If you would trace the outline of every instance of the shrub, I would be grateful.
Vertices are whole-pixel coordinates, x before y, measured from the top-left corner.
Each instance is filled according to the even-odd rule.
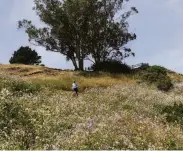
[[[177,123],[182,125],[183,123],[183,105],[182,103],[174,102],[174,104],[172,105],[154,105],[154,107],[158,109],[157,111],[161,114],[165,116],[167,122],[172,123]]]
[[[143,77],[144,80],[150,83],[153,83],[159,81],[159,79],[167,76],[167,72],[165,68],[160,66],[151,66],[151,68],[150,66],[144,74]]]
[[[131,72],[131,68],[127,65],[126,64],[122,64],[121,62],[114,60],[110,60],[102,62],[92,65],[91,69],[94,71],[100,71],[114,73],[129,73]]]
[[[159,66],[152,66],[150,67],[146,70],[146,71],[143,76],[143,80],[145,80],[147,82],[152,84],[152,83],[156,85],[158,89],[162,91],[166,91],[170,90],[173,86],[171,79],[169,78],[167,74],[167,70],[163,67]]]
[[[155,72],[161,74],[167,74],[167,69],[161,66],[155,65],[150,67],[147,69],[147,70],[151,72]]]
[[[173,85],[170,78],[167,76],[165,76],[165,77],[158,80],[157,84],[157,88],[162,91],[169,91],[173,86]]]
[[[45,67],[45,64],[41,64],[39,65]]]

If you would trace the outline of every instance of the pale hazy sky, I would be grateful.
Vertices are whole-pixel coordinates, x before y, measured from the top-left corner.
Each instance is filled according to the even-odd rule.
[[[138,35],[137,40],[133,41],[129,45],[136,54],[136,58],[130,58],[126,60],[126,63],[131,64],[135,64],[143,62],[147,62],[151,64],[156,64],[161,65],[173,70],[183,73],[183,10],[182,8],[183,4],[183,0],[131,0],[131,4],[139,9],[139,14],[132,16],[129,21],[130,23],[130,30]],[[0,54],[0,63],[7,63],[13,52],[21,46],[29,45],[28,38],[24,31],[17,29],[17,21],[25,18],[33,21],[36,25],[40,25],[39,20],[32,9],[33,5],[33,0],[0,0]],[[72,68],[72,63],[66,62],[64,57],[59,54],[45,51],[44,48],[36,47],[30,46],[36,49],[41,56],[44,64],[50,67],[61,68]]]

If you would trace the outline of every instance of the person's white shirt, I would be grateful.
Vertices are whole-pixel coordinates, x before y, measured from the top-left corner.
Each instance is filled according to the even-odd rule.
[[[72,89],[78,88],[78,86],[76,82],[72,84]]]

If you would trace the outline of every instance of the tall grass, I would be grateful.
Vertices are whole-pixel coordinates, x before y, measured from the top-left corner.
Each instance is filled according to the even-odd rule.
[[[112,85],[124,83],[135,83],[136,80],[124,75],[109,75],[102,73],[102,74],[98,76],[92,75],[86,75],[88,76],[81,74],[80,76],[80,73],[75,75],[76,74],[70,73],[66,73],[61,76],[55,76],[45,77],[41,76],[32,78],[29,78],[29,80],[44,87],[47,87],[51,89],[61,90],[70,91],[71,89],[72,82],[75,81],[78,83],[79,87],[79,91],[82,92],[88,89],[99,87],[101,87],[105,88]]]
[[[3,89],[0,94],[0,106],[9,114],[11,114],[4,109],[4,102],[9,102],[11,104],[9,110],[13,111],[16,116],[6,116],[6,122],[4,126],[1,131],[7,136],[0,135],[0,138],[5,139],[0,144],[0,149],[183,149],[183,135],[180,123],[170,122],[166,119],[166,114],[156,105],[167,106],[174,105],[174,102],[183,102],[183,99],[180,94],[175,96],[173,92],[165,94],[152,89],[146,85],[128,84],[124,84],[116,86],[109,87],[106,89],[92,89],[84,93],[77,98],[73,97],[70,92],[58,91],[54,93],[50,94],[49,90],[45,90],[37,94],[25,94],[21,96],[13,95],[9,92]],[[29,128],[25,126],[30,122],[32,124],[30,134],[29,134]],[[9,127],[9,133],[3,130],[4,127]],[[11,120],[16,121],[11,128],[10,126]],[[25,119],[20,116],[26,116],[27,120],[23,121]],[[6,114],[0,117],[0,118],[5,116]]]
[[[39,75],[40,76],[23,77],[0,75],[0,141],[0,149],[72,149],[162,149],[183,149],[182,115],[183,91],[174,89],[170,92],[166,93],[161,92],[151,86],[144,84],[137,84],[134,77],[123,75],[113,75],[101,73],[96,75],[95,74],[66,72],[62,75],[51,76]],[[70,86],[75,79],[79,84],[80,88],[83,92],[79,97],[73,97],[70,91]],[[28,88],[32,91],[27,91]],[[21,90],[21,95],[18,94]],[[13,85],[16,89],[12,88]],[[34,90],[34,85],[36,85]]]

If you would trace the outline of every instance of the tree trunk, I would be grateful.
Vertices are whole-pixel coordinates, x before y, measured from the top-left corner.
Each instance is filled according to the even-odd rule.
[[[79,61],[79,70],[82,71],[84,70],[84,62],[83,58],[80,58]]]
[[[77,63],[75,58],[71,58],[71,60],[76,71],[79,70]]]
[[[80,41],[77,41],[77,46],[76,50],[77,48],[76,54],[78,61],[78,66],[80,71],[83,71],[84,69],[84,61],[82,52],[80,44]]]

